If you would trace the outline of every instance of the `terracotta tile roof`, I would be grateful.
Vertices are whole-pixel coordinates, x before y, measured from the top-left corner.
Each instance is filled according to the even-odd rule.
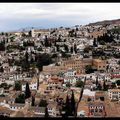
[[[85,101],[81,101],[78,106],[77,112],[84,111],[85,111],[86,116],[88,113],[89,112],[87,103]]]
[[[42,107],[32,106],[27,110],[30,112],[43,112],[44,114],[45,110],[45,107]]]
[[[105,106],[106,110],[105,108],[107,115],[107,117],[120,117],[120,104],[118,104],[120,103],[116,104],[113,102],[108,102],[108,100],[105,104]]]
[[[53,102],[49,103],[47,107],[50,108],[56,108],[57,107],[57,103],[56,102]]]
[[[34,116],[34,112],[30,111],[27,111],[26,115],[25,113],[25,117],[34,117],[33,114]]]
[[[114,92],[120,92],[120,89],[110,89],[107,91]]]
[[[0,106],[0,113],[3,112],[1,113],[5,113],[12,114],[13,112],[13,111],[6,107],[4,107]]]
[[[4,100],[9,101],[10,99],[10,97],[6,96],[4,97],[0,97],[0,102],[3,102]]]
[[[24,104],[19,103],[15,103],[13,104],[9,104],[10,106],[15,107],[24,107],[26,105]]]
[[[102,91],[96,91],[95,96],[95,97],[98,96],[105,96],[105,93]]]
[[[16,111],[15,114],[14,118],[15,117],[24,117],[24,112],[22,111]]]

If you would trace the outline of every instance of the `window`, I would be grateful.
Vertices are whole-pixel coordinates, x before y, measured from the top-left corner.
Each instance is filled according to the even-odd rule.
[[[102,109],[99,109],[99,112],[102,112]]]
[[[52,110],[52,108],[47,108],[50,110]]]
[[[98,112],[98,109],[95,109],[95,112]]]
[[[94,109],[91,109],[90,112],[93,113],[94,111]]]
[[[91,105],[90,108],[93,108]]]

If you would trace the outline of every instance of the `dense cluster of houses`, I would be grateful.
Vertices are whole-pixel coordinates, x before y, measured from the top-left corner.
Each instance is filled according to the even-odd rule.
[[[108,59],[101,59],[93,57],[91,52],[86,53],[88,57],[86,59],[84,56],[84,49],[89,46],[93,46],[94,37],[95,38],[102,35],[109,29],[113,28],[116,25],[104,27],[103,25],[93,26],[85,25],[87,26],[76,26],[72,28],[64,28],[62,27],[53,29],[43,30],[31,30],[31,36],[27,31],[19,32],[12,32],[7,35],[0,35],[0,41],[5,40],[5,48],[10,47],[17,46],[16,50],[11,49],[0,52],[0,115],[12,117],[44,117],[45,113],[46,106],[39,106],[40,100],[46,100],[49,116],[54,117],[60,117],[62,114],[62,105],[65,103],[67,95],[71,96],[71,91],[74,91],[74,95],[77,106],[76,107],[78,117],[115,117],[120,116],[120,111],[119,113],[120,105],[120,92],[119,85],[115,82],[120,80],[120,68],[119,59],[112,57]],[[33,52],[36,53],[45,53],[50,54],[57,53],[58,55],[57,59],[55,63],[49,65],[43,66],[43,71],[39,72],[38,68],[35,68],[35,73],[32,77],[29,72],[21,72],[21,65],[10,65],[10,60],[19,61],[26,51],[29,53]],[[20,95],[24,93],[26,89],[26,83],[28,83],[33,96],[35,97],[35,105],[31,106],[32,101],[31,97],[25,100],[25,103],[16,103],[15,98]],[[68,45],[68,51],[69,53],[76,43],[77,47],[77,54],[74,49],[69,58],[63,58],[60,52],[57,51],[57,47],[53,43],[54,39],[60,39],[55,43],[60,46],[60,51],[65,52],[64,45]],[[45,41],[46,36],[51,41],[51,47],[46,47],[43,45]],[[90,66],[96,70],[91,73],[86,73],[86,66]],[[15,82],[20,82],[21,86],[21,90],[15,91]],[[34,43],[34,45],[29,45],[24,48],[26,49],[20,50],[24,45],[26,41],[31,44]],[[120,53],[120,46],[111,46],[116,49],[114,50]],[[84,86],[78,86],[79,82],[83,82]],[[110,53],[110,49],[106,49],[105,52]],[[115,110],[114,114],[111,112]],[[32,57],[35,58],[34,54]],[[100,45],[97,46],[100,47]]]

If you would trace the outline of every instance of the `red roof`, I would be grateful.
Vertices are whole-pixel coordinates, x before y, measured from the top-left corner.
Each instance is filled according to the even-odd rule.
[[[115,78],[120,78],[120,74],[116,75],[113,75],[110,77]]]

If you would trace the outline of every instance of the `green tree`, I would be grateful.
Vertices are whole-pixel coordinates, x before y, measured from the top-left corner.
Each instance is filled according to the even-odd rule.
[[[63,52],[62,51],[62,56],[63,58],[67,58],[71,57],[71,54]]]
[[[90,47],[89,48],[88,46],[84,48],[84,53],[89,53]]]
[[[71,106],[72,114],[75,115],[75,107],[76,109],[75,105],[75,102],[74,93],[72,89],[71,103]]]
[[[47,36],[45,36],[45,47],[49,47],[50,46]]]
[[[76,54],[77,52],[77,46],[78,45],[74,44],[74,50]]]
[[[15,88],[13,88],[17,91],[21,90],[21,83],[18,81],[16,81],[15,84]]]
[[[58,45],[56,45],[57,52],[61,51],[60,50],[60,46]]]
[[[0,87],[6,88],[8,86],[7,83],[1,83]]]
[[[39,88],[39,78],[37,78],[37,91]]]
[[[86,64],[85,69],[86,74],[94,73],[93,72],[93,70],[91,65],[87,65]]]
[[[120,80],[117,80],[116,83],[118,85],[120,85]]]
[[[116,88],[116,87],[115,83],[112,83],[111,87],[112,89],[115,88]]]
[[[71,86],[70,82],[67,82],[66,85],[66,87],[70,87]]]
[[[4,70],[2,66],[0,68],[0,72],[2,72],[3,74]]]
[[[30,67],[30,62],[28,60],[29,56],[28,52],[26,52],[24,57],[23,58],[21,66],[23,71],[29,71]]]
[[[97,87],[99,83],[98,80],[98,75],[96,78],[96,85]]]
[[[0,88],[8,89],[13,85],[9,85],[6,83],[1,83]]]
[[[4,31],[3,33],[2,31],[1,35],[5,35]]]
[[[120,59],[118,62],[119,66],[120,64]]]
[[[47,107],[48,104],[46,100],[41,99],[39,105],[39,107]]]
[[[52,56],[52,58],[57,58],[58,56],[55,52]]]
[[[30,29],[29,33],[29,37],[32,37],[32,33]]]
[[[31,106],[35,106],[35,98],[36,97],[32,96],[32,101]]]
[[[71,52],[72,54],[73,52],[73,48],[72,46],[70,50]]]
[[[6,33],[5,34],[8,38],[8,33]]]
[[[67,54],[69,51],[68,46],[66,44],[64,45],[65,51]]]
[[[106,91],[108,90],[108,85],[107,87],[106,83],[104,79],[103,86],[103,90]]]
[[[95,47],[97,47],[97,42],[96,38],[94,38],[93,45]]]
[[[71,115],[72,115],[72,113],[70,101],[68,96],[68,94],[66,98],[65,109],[65,116],[67,117]]]
[[[102,90],[102,87],[100,83],[99,83],[97,87],[97,90]]]
[[[5,40],[3,41],[1,41],[0,44],[0,51],[5,51]]]
[[[75,83],[77,84],[74,86],[79,87],[81,87],[79,88],[83,87],[84,83],[83,81],[79,80]]]
[[[16,96],[15,103],[25,103],[25,95],[24,94],[20,94],[17,98]]]
[[[27,51],[25,54],[25,60],[27,64],[29,56],[28,52]]]
[[[26,84],[25,95],[25,99],[29,98],[31,95],[31,93],[28,82]]]
[[[36,61],[35,59],[36,63],[36,66],[41,72],[43,65],[48,65],[52,63],[52,60],[50,55],[45,53],[43,54],[36,55]]]
[[[46,106],[45,111],[45,118],[48,118],[49,117],[48,108]]]

